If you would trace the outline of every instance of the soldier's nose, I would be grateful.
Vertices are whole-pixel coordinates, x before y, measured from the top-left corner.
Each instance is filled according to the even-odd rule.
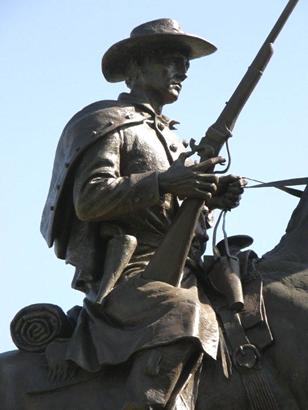
[[[178,82],[183,82],[187,77],[187,75],[183,73],[184,74],[178,74],[175,76],[175,80],[180,81]]]

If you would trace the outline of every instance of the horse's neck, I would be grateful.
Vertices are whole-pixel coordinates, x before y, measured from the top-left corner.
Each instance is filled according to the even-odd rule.
[[[285,233],[276,247],[262,257],[266,260],[278,260],[276,259],[304,263],[308,263],[308,186],[307,186],[299,203],[295,209],[290,219]]]

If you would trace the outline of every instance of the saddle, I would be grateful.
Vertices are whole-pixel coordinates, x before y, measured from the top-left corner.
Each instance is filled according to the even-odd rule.
[[[232,371],[238,371],[253,410],[277,410],[275,398],[267,381],[267,377],[263,370],[262,361],[262,352],[273,343],[273,337],[267,320],[262,291],[263,287],[262,278],[257,268],[257,256],[252,250],[237,253],[239,262],[241,282],[242,283],[244,308],[239,312],[230,309],[228,301],[213,288],[203,271],[200,275],[200,281],[207,281],[203,287],[208,290],[207,294],[217,315],[221,333],[220,344],[220,359],[225,376],[232,382]],[[12,323],[11,330],[15,342],[21,350],[41,352],[45,350],[52,338],[68,337],[72,332],[81,307],[76,307],[65,315],[58,306],[42,304],[36,304],[28,307],[17,314]],[[31,392],[35,394],[44,391],[56,390],[60,387],[81,383],[99,375],[93,375],[86,372],[80,372],[75,368],[60,369],[60,375],[55,366],[55,373],[41,382],[39,386],[34,386]],[[33,326],[33,319],[37,316],[38,325],[43,326],[42,332],[52,328],[51,334],[46,334],[40,337],[40,342],[31,339],[32,332],[28,331],[24,319],[30,312],[31,316],[30,326]],[[205,257],[205,265],[212,269],[214,262],[214,257]],[[266,402],[266,407],[253,405],[259,402]],[[49,324],[58,324],[57,329]]]

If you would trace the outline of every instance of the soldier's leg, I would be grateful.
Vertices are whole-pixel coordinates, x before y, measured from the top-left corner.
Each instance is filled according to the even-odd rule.
[[[157,347],[154,349],[148,349],[138,353],[135,357],[127,384],[127,400],[123,410],[136,410],[173,409],[177,396],[185,385],[187,381],[198,368],[202,354],[201,348],[191,340],[184,340],[171,344]]]

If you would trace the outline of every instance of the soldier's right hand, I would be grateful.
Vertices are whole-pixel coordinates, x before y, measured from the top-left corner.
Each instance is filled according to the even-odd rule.
[[[172,164],[169,169],[163,172],[158,175],[159,186],[162,193],[170,193],[176,195],[181,199],[190,198],[196,198],[204,200],[206,203],[210,200],[217,190],[218,178],[216,175],[206,172],[212,169],[214,165],[223,163],[226,161],[221,157],[215,157],[203,162],[190,166],[185,166],[185,160],[190,154],[185,153],[180,155],[179,159]]]

